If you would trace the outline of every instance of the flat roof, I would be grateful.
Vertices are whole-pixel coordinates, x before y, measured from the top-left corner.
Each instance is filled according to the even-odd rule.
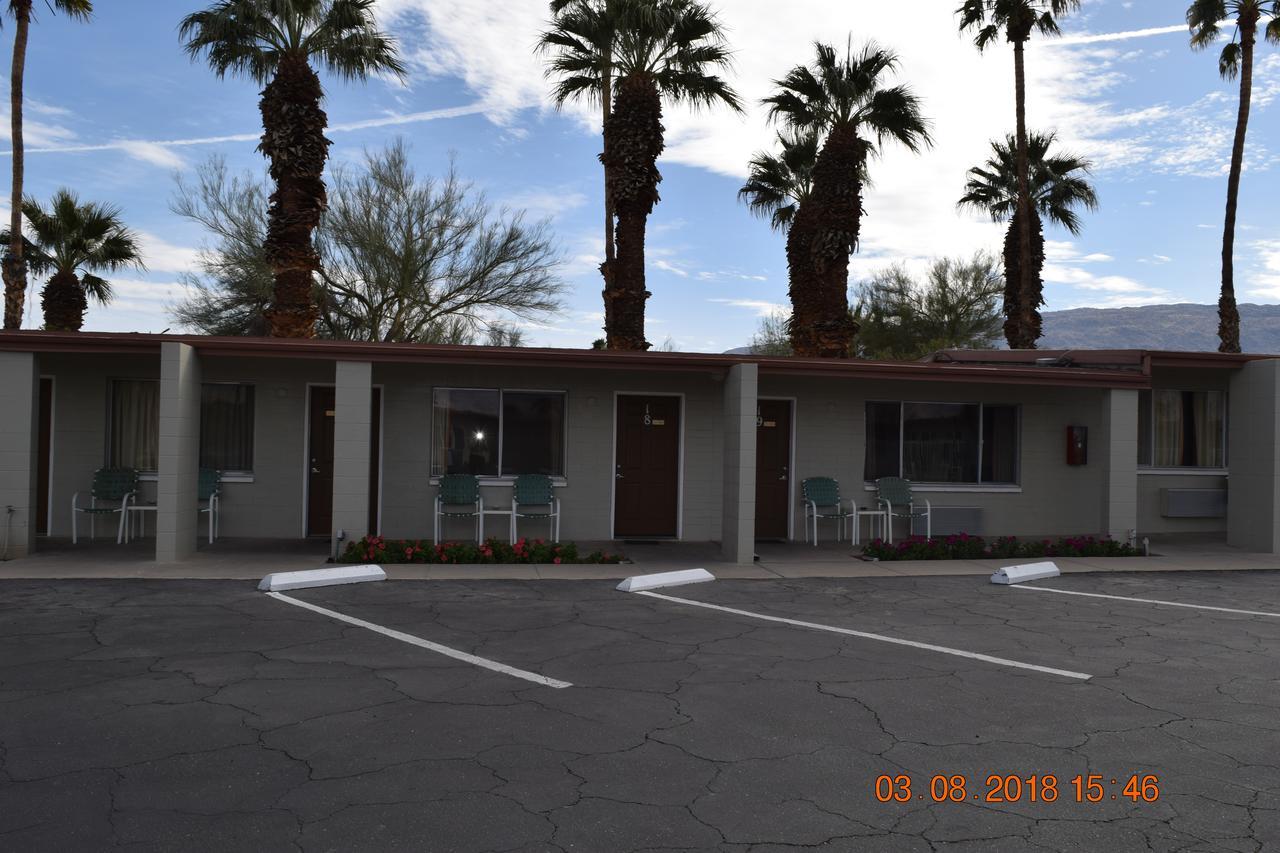
[[[985,351],[955,350],[936,353],[920,361],[885,361],[766,357],[752,355],[444,345],[256,337],[227,337],[173,334],[94,332],[52,332],[26,330],[0,332],[0,351],[78,354],[159,355],[162,342],[188,344],[203,356],[358,361],[506,367],[528,367],[672,372],[726,372],[736,364],[757,364],[762,375],[774,375],[921,381],[1110,387],[1149,387],[1151,367],[1171,366],[1237,369],[1248,361],[1275,356],[1126,350],[1057,350]]]

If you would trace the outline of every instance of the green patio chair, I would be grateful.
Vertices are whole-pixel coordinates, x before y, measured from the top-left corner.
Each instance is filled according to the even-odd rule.
[[[513,485],[513,490],[510,541],[516,542],[517,518],[547,519],[550,525],[550,534],[553,542],[559,543],[560,515],[559,498],[554,495],[554,487],[550,477],[539,474],[518,475]]]
[[[931,538],[931,503],[926,499],[922,499],[925,506],[924,510],[917,509],[917,500],[913,495],[911,481],[898,477],[887,477],[876,480],[878,505],[884,510],[889,544],[893,542],[893,521],[894,517],[909,519],[908,535],[911,536],[911,522],[918,518],[924,518],[926,523],[926,538]]]
[[[484,508],[478,480],[475,476],[464,474],[445,474],[440,477],[435,503],[434,524],[435,543],[441,542],[442,518],[474,518],[476,522],[476,540],[478,545],[481,541]]]
[[[221,472],[213,469],[200,468],[198,479],[197,497],[199,514],[208,514],[208,540],[211,545],[218,533],[220,510],[220,484]]]
[[[124,541],[126,519],[130,501],[135,498],[138,487],[138,471],[132,468],[101,468],[94,472],[88,506],[79,505],[79,491],[72,495],[72,544],[78,543],[78,514],[88,514],[91,520],[90,541],[96,537],[96,520],[98,516],[116,513],[120,515],[117,536],[118,545]]]
[[[837,541],[843,541],[846,525],[850,518],[856,519],[856,508],[852,500],[842,501],[838,481],[828,477],[813,477],[802,480],[802,492],[804,504],[806,536],[812,534],[812,541],[816,548],[818,539],[817,524],[819,519],[835,519],[838,523]]]

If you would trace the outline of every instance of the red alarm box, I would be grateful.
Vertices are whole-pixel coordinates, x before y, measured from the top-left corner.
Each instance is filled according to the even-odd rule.
[[[1079,466],[1087,464],[1088,434],[1087,426],[1067,426],[1067,464],[1071,466]]]

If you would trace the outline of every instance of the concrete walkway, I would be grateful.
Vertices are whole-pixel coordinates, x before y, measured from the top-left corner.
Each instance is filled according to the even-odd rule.
[[[628,544],[579,542],[580,553],[601,550],[624,553],[630,562],[617,565],[393,565],[385,567],[391,579],[612,580],[638,574],[702,567],[725,579],[898,577],[988,575],[999,568],[1026,560],[976,560],[876,562],[862,560],[847,543],[824,543],[818,547],[799,544],[759,543],[757,563],[745,566],[722,563],[716,543],[658,543]],[[201,547],[189,562],[165,563],[155,561],[153,540],[120,545],[102,539],[73,546],[67,541],[50,540],[32,557],[0,563],[0,579],[137,578],[164,579],[224,579],[257,580],[267,573],[315,568],[324,565],[328,557],[327,542],[229,539]],[[1153,544],[1156,556],[1133,558],[1055,558],[1063,573],[1153,571],[1280,570],[1280,555],[1247,553],[1208,539]]]

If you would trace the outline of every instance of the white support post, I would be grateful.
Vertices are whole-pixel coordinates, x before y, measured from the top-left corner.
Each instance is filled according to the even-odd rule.
[[[334,478],[333,483],[333,548],[339,548],[336,536],[340,530],[345,534],[345,542],[357,541],[369,533],[368,527],[370,500],[370,467],[372,428],[372,363],[338,361],[335,370]]]
[[[754,364],[737,364],[729,369],[724,388],[724,454],[722,538],[722,556],[725,561],[742,565],[752,564],[754,559],[757,420],[758,386],[758,366]]]
[[[1138,390],[1108,389],[1103,392],[1102,411],[1102,428],[1097,452],[1101,458],[1104,474],[1104,487],[1101,503],[1100,531],[1119,541],[1127,541],[1131,531],[1136,530],[1137,520]]]
[[[4,526],[7,537],[7,556],[13,558],[26,556],[36,550],[36,505],[38,466],[39,383],[38,360],[33,352],[0,352],[0,526]]]
[[[176,342],[162,342],[161,348],[160,415],[159,419],[156,559],[162,563],[188,559],[195,552],[198,533],[198,485],[201,394],[201,370],[198,355],[190,345]]]

